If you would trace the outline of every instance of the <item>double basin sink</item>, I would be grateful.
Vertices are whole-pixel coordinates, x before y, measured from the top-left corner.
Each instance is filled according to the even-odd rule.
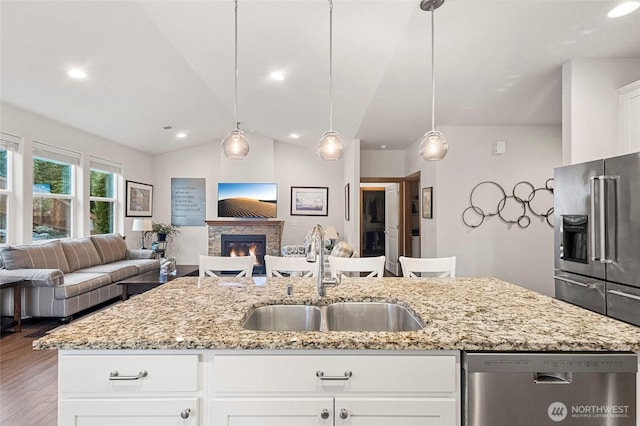
[[[422,320],[402,305],[382,302],[338,302],[324,306],[302,305],[269,305],[256,308],[250,312],[243,324],[244,329],[264,331],[413,331],[425,328]]]

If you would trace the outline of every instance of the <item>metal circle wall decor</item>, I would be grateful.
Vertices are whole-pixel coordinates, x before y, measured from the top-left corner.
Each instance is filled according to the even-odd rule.
[[[531,223],[531,217],[528,213],[545,221],[549,226],[553,228],[552,218],[554,209],[553,206],[546,209],[532,206],[537,194],[549,194],[553,197],[553,178],[550,178],[545,181],[544,187],[536,188],[531,182],[525,181],[521,181],[515,184],[511,192],[511,195],[507,195],[507,193],[501,185],[493,181],[483,181],[476,185],[472,190],[469,197],[469,201],[470,205],[462,212],[462,221],[467,227],[476,228],[484,223],[485,218],[497,215],[503,222],[512,225],[516,225],[521,228],[527,228]],[[474,200],[474,195],[480,187],[485,191],[489,188],[498,188],[496,204],[490,203],[489,207],[478,205],[478,199]],[[519,212],[521,208],[521,214],[516,217],[508,217],[505,208],[508,204],[513,207],[508,210],[513,210]],[[542,196],[538,196],[539,201]]]

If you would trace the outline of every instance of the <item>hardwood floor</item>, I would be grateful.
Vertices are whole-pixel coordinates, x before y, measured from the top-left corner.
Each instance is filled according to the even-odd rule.
[[[46,330],[52,329],[60,324],[58,320],[50,319],[28,319],[23,321],[21,333],[3,333],[0,339],[0,425],[7,426],[48,426],[57,424],[57,368],[58,352],[53,350],[37,351],[32,349],[32,342],[38,338]]]

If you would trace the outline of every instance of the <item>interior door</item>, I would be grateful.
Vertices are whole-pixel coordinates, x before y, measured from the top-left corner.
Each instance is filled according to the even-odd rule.
[[[393,274],[398,276],[398,252],[399,242],[398,238],[399,220],[399,198],[398,183],[393,183],[385,188],[385,253],[386,259],[385,268]]]

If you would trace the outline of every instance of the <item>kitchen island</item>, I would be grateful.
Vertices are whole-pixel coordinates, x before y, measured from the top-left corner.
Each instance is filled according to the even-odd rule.
[[[496,279],[464,278],[451,279],[347,278],[318,301],[314,278],[206,278],[184,277],[76,322],[34,342],[34,349],[60,349],[59,424],[73,424],[71,419],[103,419],[116,412],[134,416],[139,425],[148,413],[149,424],[215,424],[327,424],[375,424],[373,418],[385,419],[403,412],[403,424],[428,424],[428,418],[446,425],[460,425],[460,351],[613,352],[640,351],[640,329]],[[302,332],[271,332],[246,330],[241,325],[252,309],[271,304],[300,304],[323,305],[346,301],[385,301],[405,306],[423,321],[424,329],[405,332],[308,331]],[[285,285],[293,284],[293,296],[285,297]]]

